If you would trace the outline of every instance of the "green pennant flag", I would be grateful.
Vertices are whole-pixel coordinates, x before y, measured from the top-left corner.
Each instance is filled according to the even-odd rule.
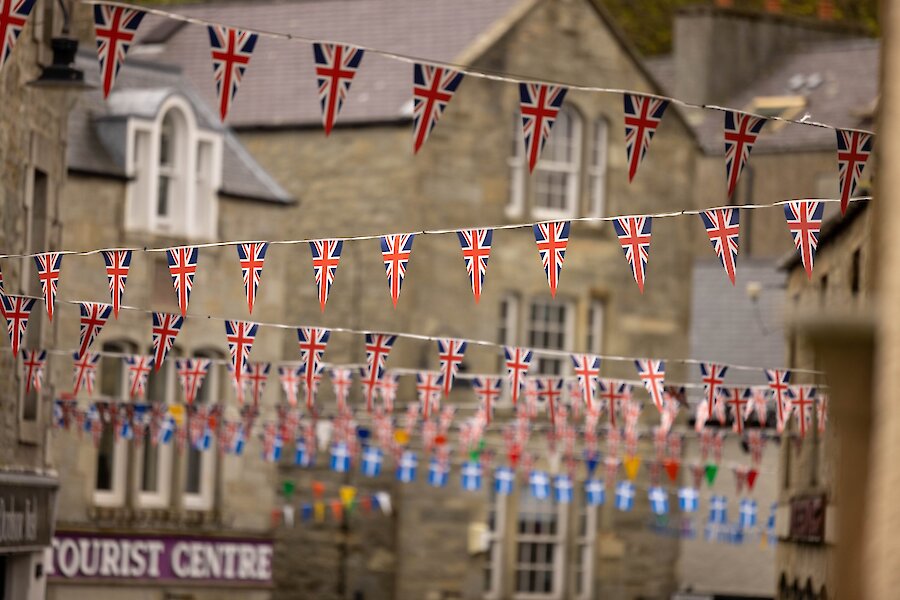
[[[705,474],[708,485],[712,486],[716,478],[718,470],[718,465],[711,463],[706,465],[705,470]]]

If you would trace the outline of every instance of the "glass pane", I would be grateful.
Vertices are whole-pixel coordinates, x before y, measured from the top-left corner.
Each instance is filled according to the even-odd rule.
[[[158,457],[159,449],[153,445],[149,437],[144,439],[144,446],[141,485],[141,491],[146,492],[156,492],[158,488]]]
[[[202,452],[190,446],[187,452],[187,464],[185,492],[191,494],[197,494],[201,493],[202,464],[203,456]]]
[[[168,113],[163,121],[160,136],[159,165],[164,166],[172,165],[174,161],[175,147],[174,149],[175,131],[175,127],[174,120],[171,113]]]
[[[160,174],[158,182],[157,207],[156,215],[161,217],[165,217],[169,215],[171,189],[172,185],[172,179],[166,175]]]
[[[115,442],[111,426],[106,426],[103,431],[98,449],[96,468],[96,489],[100,491],[111,491],[113,488],[113,473],[115,457]]]

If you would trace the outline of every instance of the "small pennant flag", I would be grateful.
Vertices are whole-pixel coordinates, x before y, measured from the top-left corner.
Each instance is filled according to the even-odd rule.
[[[739,240],[739,209],[732,208],[703,211],[700,215],[710,241],[728,276],[733,285],[735,284],[736,266],[736,259],[738,254]]]
[[[566,250],[569,239],[570,223],[566,221],[542,223],[533,225],[534,234],[540,257],[548,279],[551,294],[554,298],[557,290],[559,278],[565,257]]]
[[[739,512],[739,527],[743,529],[750,529],[755,527],[757,523],[758,504],[755,500],[749,498],[745,498],[740,501]]]
[[[374,407],[374,400],[378,385],[384,372],[385,364],[397,336],[387,334],[367,333],[365,337],[366,348],[367,366],[363,374],[362,383],[366,400],[367,411],[371,413]]]
[[[414,240],[415,234],[395,234],[381,237],[381,247],[393,305],[396,309],[402,284],[405,276],[408,263],[411,256],[412,245]]]
[[[807,200],[805,201],[792,201],[784,206],[784,211],[789,230],[793,239],[794,244],[800,255],[802,263],[810,281],[812,277],[813,261],[818,242],[819,234],[823,218],[824,206],[822,202]]]
[[[76,354],[80,357],[88,351],[94,340],[103,328],[112,312],[112,306],[108,304],[84,302],[80,302],[80,339],[79,348]]]
[[[669,499],[668,494],[664,488],[658,486],[654,486],[648,492],[648,498],[652,512],[656,515],[664,515],[669,513]]]
[[[61,268],[62,254],[58,252],[49,252],[36,255],[34,258],[36,265],[49,320],[52,321],[53,317],[56,297]]]
[[[313,43],[313,49],[318,88],[318,94],[323,117],[323,123],[326,136],[330,134],[335,122],[349,91],[350,86],[363,58],[364,50],[353,46],[328,43]]]
[[[839,173],[839,179],[842,215],[845,214],[850,198],[855,191],[872,149],[872,135],[858,131],[846,130],[837,130],[837,153]]]
[[[164,360],[168,352],[173,345],[176,337],[180,331],[185,317],[166,313],[153,312],[152,317],[152,331],[153,359],[154,370],[158,371]]]
[[[279,365],[279,379],[289,406],[294,407],[297,405],[297,394],[299,385],[301,378],[303,365]]]
[[[508,374],[510,385],[512,405],[517,406],[518,397],[525,380],[526,375],[530,366],[533,354],[530,349],[516,347],[504,346],[505,364],[508,370]]]
[[[793,409],[796,415],[798,427],[798,431],[801,439],[805,437],[812,423],[812,417],[816,402],[817,392],[815,387],[809,386],[792,386],[791,388]]]
[[[776,412],[776,429],[779,434],[783,432],[784,428],[790,417],[792,409],[791,401],[792,399],[792,393],[790,387],[791,372],[788,370],[781,370],[765,369],[769,389],[773,392],[773,398],[775,402]]]
[[[664,409],[664,390],[665,364],[663,360],[646,359],[641,360],[635,360],[635,365],[639,376],[657,409],[662,413]]]
[[[593,412],[600,371],[600,365],[601,361],[601,357],[583,354],[575,354],[571,355],[574,366],[574,371],[577,376],[583,402],[588,412]]]
[[[444,397],[448,397],[452,387],[455,376],[463,360],[467,345],[467,341],[448,338],[437,340],[440,365],[440,370],[443,376],[443,381],[442,392]]]
[[[314,405],[315,395],[321,369],[321,364],[325,349],[330,338],[330,330],[319,328],[306,328],[302,327],[297,329],[300,357],[303,368],[302,374],[307,396],[306,400],[307,408],[311,409]]]
[[[117,319],[123,296],[126,282],[131,263],[132,254],[132,250],[107,250],[102,252],[105,265],[112,305],[114,318]],[[94,7],[99,9],[99,4]]]
[[[73,355],[74,364],[73,367],[73,395],[77,395],[83,388],[89,395],[93,395],[94,389],[97,365],[99,364],[100,354],[88,352],[81,356]]]
[[[182,317],[186,316],[186,314],[196,272],[199,252],[197,247],[180,247],[171,248],[166,251],[169,268],[179,307]]]
[[[615,501],[617,510],[625,512],[631,511],[634,505],[635,487],[632,481],[620,481],[616,486],[616,497]]]
[[[330,373],[336,402],[339,412],[344,412],[347,408],[347,403],[349,398],[353,377],[353,371],[349,368],[331,368]]]
[[[636,479],[641,463],[641,458],[637,455],[632,455],[630,456],[626,456],[623,460],[623,466],[625,470],[627,478],[632,482]]]
[[[103,5],[94,5],[94,15],[95,33],[104,98],[108,97],[120,69],[145,13],[136,9]]]
[[[651,141],[658,127],[669,104],[667,100],[636,94],[624,94],[624,110],[626,150],[628,165],[629,183],[633,179],[648,150]]]
[[[652,217],[646,216],[637,216],[635,217],[622,217],[614,220],[613,225],[626,259],[630,266],[635,280],[642,294],[643,293],[651,239],[651,233]]]
[[[701,380],[704,386],[705,401],[707,406],[707,417],[711,417],[715,413],[716,404],[720,388],[723,383],[728,367],[712,363],[700,363],[699,367],[701,375]]]
[[[442,390],[443,378],[442,374],[430,371],[419,371],[417,374],[417,390],[420,402],[422,406],[422,413],[424,420],[428,420],[433,408],[438,410]]]
[[[523,126],[524,140],[529,171],[533,172],[545,144],[565,98],[567,91],[564,87],[531,83],[519,83],[520,99],[520,110]]]
[[[177,359],[176,364],[177,374],[185,394],[185,404],[192,406],[198,394],[208,373],[211,362],[210,359],[200,358],[190,358],[186,359]]]
[[[267,362],[260,363],[256,362],[252,363],[248,362],[244,376],[250,390],[252,405],[254,407],[260,406],[262,398],[267,382],[271,364]]]
[[[23,365],[25,384],[25,393],[29,394],[33,389],[36,393],[40,393],[42,389],[44,368],[46,364],[47,350],[21,350]]]
[[[210,25],[208,30],[220,118],[223,122],[226,118],[231,104],[234,99],[255,47],[258,38],[258,34],[247,31],[225,27],[218,25]]]
[[[500,377],[485,377],[476,377],[471,380],[474,391],[484,411],[485,419],[485,425],[490,426],[492,419],[494,406],[499,399],[502,392],[503,379]]]
[[[456,231],[461,245],[467,273],[469,277],[476,303],[478,303],[482,292],[487,265],[491,250],[493,229],[472,229]]]
[[[728,197],[732,197],[743,169],[749,158],[750,153],[759,133],[766,122],[765,118],[736,111],[725,111],[724,115],[725,121],[724,128],[725,150],[726,174]]]
[[[0,50],[0,69],[1,71],[12,52],[18,38],[25,26],[35,4],[37,0],[3,0],[0,4],[0,28],[3,32]]]
[[[129,385],[129,397],[132,399],[144,399],[148,376],[153,366],[153,357],[140,355],[130,355],[123,358],[127,369]]]
[[[343,244],[343,240],[316,240],[309,243],[311,251],[316,285],[321,312],[324,312],[326,303],[333,283],[341,255]]]
[[[27,326],[29,318],[35,302],[35,299],[16,296],[0,295],[0,304],[7,326],[7,332],[11,343],[12,351],[14,356],[18,354]]]
[[[682,513],[696,513],[699,509],[699,493],[696,488],[688,487],[683,487],[678,491],[679,501],[679,506]]]
[[[247,298],[249,314],[252,314],[264,264],[265,259],[268,246],[268,242],[254,242],[252,243],[242,243],[236,245],[245,291]]]
[[[463,78],[463,73],[452,69],[419,63],[415,63],[413,74],[413,97],[414,101],[413,112],[414,153],[417,153],[425,142],[452,98]]]
[[[229,349],[232,365],[234,381],[236,386],[239,402],[243,403],[243,391],[242,378],[247,369],[247,363],[258,329],[258,323],[231,320],[225,320],[226,337]]]

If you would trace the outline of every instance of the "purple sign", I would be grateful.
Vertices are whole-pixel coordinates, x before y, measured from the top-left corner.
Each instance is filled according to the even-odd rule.
[[[75,579],[125,580],[150,579],[159,581],[241,583],[267,585],[272,583],[272,542],[267,540],[190,536],[166,536],[92,533],[57,531],[52,542],[53,559],[47,575],[56,580]]]

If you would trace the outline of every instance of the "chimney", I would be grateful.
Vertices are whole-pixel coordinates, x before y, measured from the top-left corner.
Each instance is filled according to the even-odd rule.
[[[825,21],[834,21],[834,9],[835,9],[833,0],[819,0],[817,7],[817,15],[820,20]]]

